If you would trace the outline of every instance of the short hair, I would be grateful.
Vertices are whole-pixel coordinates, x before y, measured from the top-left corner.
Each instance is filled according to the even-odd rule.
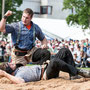
[[[32,10],[33,9],[27,8],[22,12],[24,13],[28,13],[28,14],[32,16],[30,17],[33,17],[33,13],[34,14]]]
[[[3,62],[5,63],[0,64],[0,69],[5,71],[10,74],[12,74],[12,72],[13,72],[17,69],[13,70],[9,65],[8,62]],[[16,68],[23,66],[21,63],[17,63],[19,64],[16,64]]]
[[[0,64],[0,69],[6,71],[6,67],[8,62],[3,62],[5,63]]]

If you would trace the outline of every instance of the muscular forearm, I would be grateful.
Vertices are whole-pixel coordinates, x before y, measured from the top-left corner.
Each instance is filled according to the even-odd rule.
[[[5,72],[4,74],[4,78],[5,77],[11,81],[16,84],[25,83],[24,79],[21,79],[9,74]]]
[[[12,11],[8,10],[5,14],[5,15],[4,19],[3,17],[0,23],[0,30],[1,32],[5,32],[7,30],[5,30],[6,18],[7,17],[11,15],[12,15]]]
[[[5,29],[6,19],[2,18],[1,22],[0,23],[0,30],[1,32],[5,32]]]

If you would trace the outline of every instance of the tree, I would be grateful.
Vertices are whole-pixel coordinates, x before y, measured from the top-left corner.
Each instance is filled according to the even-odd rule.
[[[9,16],[7,20],[9,24],[10,23],[18,20],[20,20],[22,11],[18,10],[17,11],[17,7],[18,7],[22,4],[23,0],[5,0],[5,13],[8,9],[9,10],[13,11],[13,15],[10,16],[10,18]],[[2,17],[2,0],[0,0],[0,21]]]
[[[74,11],[76,12],[69,15],[68,16],[66,19],[68,25],[77,25],[75,24],[82,26],[82,30],[83,28],[84,30],[89,28],[90,30],[90,0],[64,0],[63,2],[64,8],[63,6],[63,10],[66,9],[76,10]]]
[[[7,22],[9,23],[14,22],[16,22],[16,21],[21,19],[22,11],[21,10],[17,10],[17,6],[18,7],[22,4],[23,0],[5,0],[5,12],[9,10],[11,10],[13,12],[13,16],[12,14],[9,18],[8,16]],[[0,21],[2,17],[2,1],[4,0],[0,0]],[[2,34],[2,39],[6,37],[8,35],[6,34]],[[1,31],[0,33],[1,35]]]

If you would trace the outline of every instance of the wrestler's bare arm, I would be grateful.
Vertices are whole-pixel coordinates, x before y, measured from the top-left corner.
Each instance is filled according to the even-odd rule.
[[[5,28],[6,23],[6,19],[7,18],[2,18],[0,22],[0,30],[1,32],[5,32],[6,31]],[[8,10],[5,14],[6,17],[11,16],[12,15],[12,11]]]
[[[24,79],[18,78],[14,76],[9,74],[2,70],[0,70],[0,76],[1,76],[5,77],[11,81],[16,84],[25,83]]]

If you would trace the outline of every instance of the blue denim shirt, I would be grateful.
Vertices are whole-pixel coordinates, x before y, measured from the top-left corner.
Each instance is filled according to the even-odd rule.
[[[35,24],[31,21],[32,25],[30,30],[27,29],[26,26],[23,25],[22,21],[20,21],[21,28],[19,40],[18,46],[19,48],[28,50],[32,49],[33,45],[33,25],[35,28],[35,38],[36,40],[36,36],[41,42],[43,40],[45,36],[44,35],[39,26]],[[14,46],[17,42],[17,39],[19,31],[19,22],[15,22],[17,23],[7,24],[6,25],[6,33],[11,33],[11,36],[13,44]]]

